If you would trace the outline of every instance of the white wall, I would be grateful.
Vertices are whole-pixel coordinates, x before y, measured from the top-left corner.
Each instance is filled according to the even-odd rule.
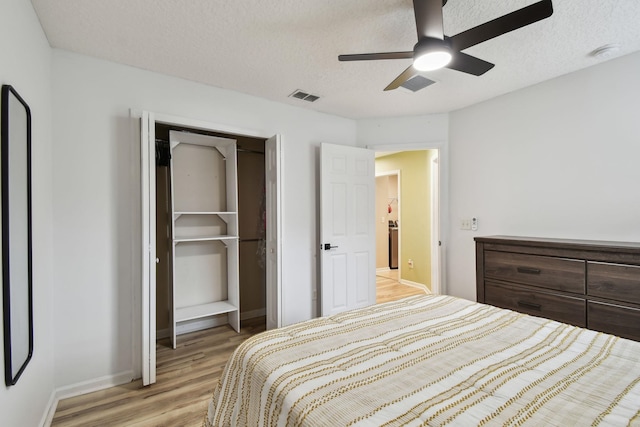
[[[50,67],[51,63],[51,53],[46,39],[30,2],[23,0],[1,0],[0,6],[0,83],[12,85],[30,107],[32,118],[32,195],[34,342],[34,351],[31,361],[15,386],[5,388],[3,379],[0,389],[0,425],[11,427],[34,426],[39,424],[53,396],[53,330],[51,302],[53,297],[52,274],[52,228],[51,215],[52,209],[51,188],[52,163]],[[0,346],[0,364],[4,364],[3,348]]]
[[[640,77],[640,52],[558,78],[452,113],[450,117],[450,204],[451,222],[448,269],[450,294],[475,299],[475,255],[474,236],[499,234],[566,238],[640,241]],[[479,217],[479,228],[477,232],[459,230],[457,225],[460,218]]]
[[[320,142],[356,145],[356,127],[353,121],[298,108],[62,51],[53,50],[54,185],[55,298],[56,386],[61,387],[106,376],[129,375],[134,364],[132,347],[139,345],[140,337],[136,323],[139,317],[140,261],[139,137],[129,117],[129,108],[178,116],[255,131],[267,135],[281,133],[283,141],[283,255],[283,321],[287,324],[312,317],[315,309],[311,297],[316,281],[316,184],[316,157]]]
[[[363,147],[372,146],[383,146],[392,145],[409,146],[418,145],[420,149],[427,145],[439,144],[448,140],[449,124],[449,114],[433,114],[429,115],[384,118],[380,119],[362,119],[357,121],[357,131],[358,145]]]

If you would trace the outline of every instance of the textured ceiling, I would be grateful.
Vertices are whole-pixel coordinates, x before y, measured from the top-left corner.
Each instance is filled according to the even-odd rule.
[[[410,60],[338,62],[338,54],[412,50],[417,40],[411,0],[38,0],[31,0],[51,46],[302,107],[350,118],[386,117],[445,112],[454,110],[616,57],[640,50],[640,0],[553,0],[554,14],[547,19],[470,48],[464,52],[496,64],[487,74],[477,77],[446,69],[423,74],[437,83],[415,93],[400,89],[383,93],[383,88],[410,65]],[[536,2],[532,0],[449,0],[444,8],[444,33],[450,36]],[[596,58],[589,54],[595,49],[609,43],[619,43],[620,49],[608,58]],[[296,88],[321,97],[312,103],[288,97]]]

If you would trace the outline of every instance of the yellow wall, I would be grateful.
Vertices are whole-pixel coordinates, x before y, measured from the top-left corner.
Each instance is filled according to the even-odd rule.
[[[431,272],[431,239],[430,235],[431,217],[431,202],[430,198],[431,178],[431,159],[432,153],[428,150],[403,152],[376,158],[376,174],[396,170],[400,170],[400,217],[398,222],[400,230],[400,257],[399,264],[402,280],[423,284],[430,288]],[[411,270],[408,263],[409,258],[413,260],[414,266]],[[380,222],[380,214],[376,213],[377,221]]]

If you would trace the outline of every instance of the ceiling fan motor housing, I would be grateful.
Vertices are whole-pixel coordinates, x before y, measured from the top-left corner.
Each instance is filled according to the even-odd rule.
[[[433,70],[444,67],[449,63],[452,57],[452,51],[450,43],[446,39],[444,40],[430,37],[422,37],[414,47],[414,52],[413,56],[414,60],[413,66],[420,71],[426,71]]]

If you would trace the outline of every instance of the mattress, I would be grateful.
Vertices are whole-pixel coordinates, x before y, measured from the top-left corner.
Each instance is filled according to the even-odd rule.
[[[640,426],[640,343],[593,331],[449,296],[417,296],[299,323],[253,336],[238,347],[226,365],[209,403],[204,426],[476,426]]]

